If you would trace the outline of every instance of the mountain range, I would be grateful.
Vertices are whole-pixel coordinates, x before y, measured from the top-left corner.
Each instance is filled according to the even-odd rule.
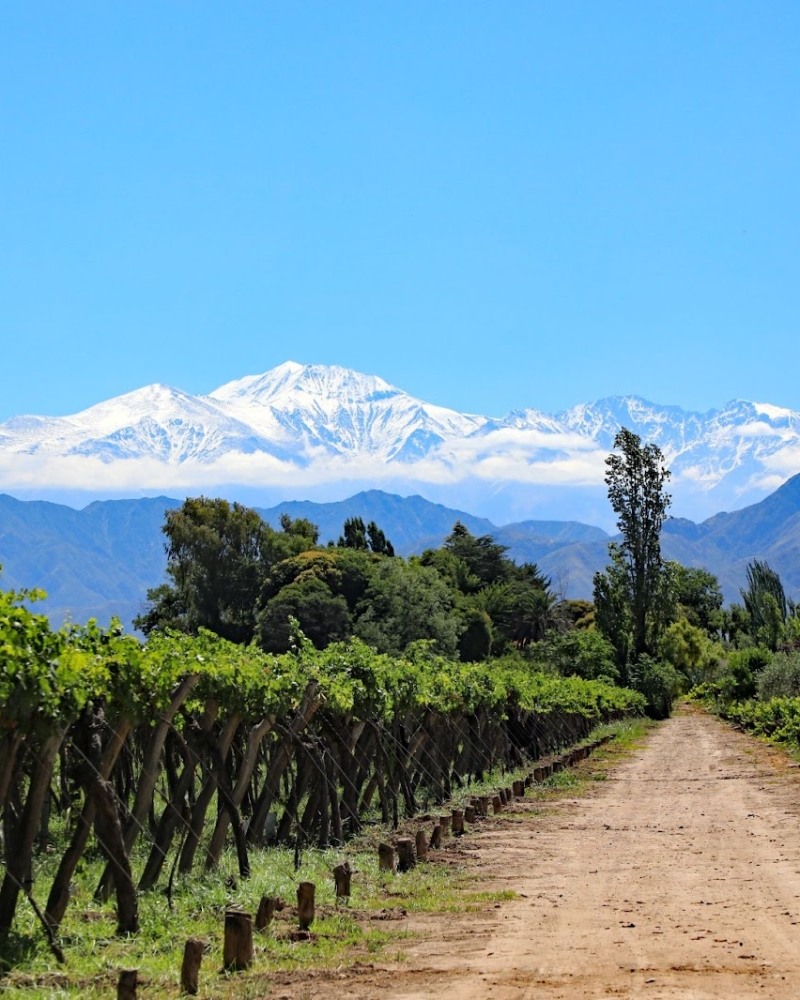
[[[82,622],[93,616],[106,623],[113,613],[127,626],[142,609],[147,589],[163,582],[166,562],[161,531],[166,510],[181,503],[168,497],[93,502],[81,510],[47,501],[24,501],[0,494],[0,584],[4,589],[43,588],[50,595],[41,608],[58,624],[66,617]],[[535,561],[567,598],[591,598],[592,575],[606,565],[609,536],[603,529],[576,521],[531,520],[496,526],[491,521],[414,496],[406,498],[373,489],[335,503],[287,502],[258,512],[276,528],[281,514],[308,518],[320,527],[320,541],[337,540],[346,518],[356,516],[377,522],[402,556],[440,545],[458,519],[474,534],[489,534],[509,548],[509,555],[518,562]],[[754,558],[766,559],[781,575],[788,595],[797,598],[800,591],[800,475],[796,475],[760,502],[731,513],[720,513],[700,523],[674,517],[666,522],[661,540],[664,556],[690,566],[703,567],[718,575],[727,601],[738,600],[747,564]]]
[[[0,424],[0,487],[22,498],[67,499],[79,507],[89,499],[160,493],[227,495],[254,505],[273,505],[290,494],[327,502],[376,486],[402,494],[417,493],[450,506],[466,506],[495,522],[574,519],[612,526],[603,483],[604,461],[621,425],[659,445],[671,470],[675,513],[697,520],[722,509],[735,509],[761,499],[800,470],[800,414],[774,405],[737,400],[703,414],[651,403],[637,396],[611,397],[549,415],[528,407],[500,417],[463,413],[421,401],[377,377],[338,367],[287,362],[270,371],[229,382],[207,395],[193,395],[166,385],[152,385],[100,403],[70,417],[18,416]]]

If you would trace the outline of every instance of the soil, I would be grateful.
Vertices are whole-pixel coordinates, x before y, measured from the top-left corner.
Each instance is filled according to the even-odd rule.
[[[296,980],[274,981],[271,997],[413,1000],[446,996],[462,1000],[511,1000],[612,997],[683,998],[798,998],[800,994],[800,773],[786,756],[698,711],[688,711],[664,722],[600,781],[590,782],[585,794],[561,801],[547,814],[500,817],[473,839],[483,889],[509,888],[519,896],[475,913],[409,916],[410,938],[401,942],[405,961],[366,964]]]

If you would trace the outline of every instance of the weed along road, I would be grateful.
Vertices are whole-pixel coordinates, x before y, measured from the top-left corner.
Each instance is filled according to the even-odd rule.
[[[420,935],[403,944],[405,962],[342,973],[337,997],[452,998],[463,1000],[594,997],[712,998],[800,997],[800,776],[784,756],[702,713],[689,710],[656,727],[630,754],[577,797],[561,801],[545,815],[510,815],[475,839],[483,887],[514,889],[518,897],[477,913],[429,915],[410,924]]]

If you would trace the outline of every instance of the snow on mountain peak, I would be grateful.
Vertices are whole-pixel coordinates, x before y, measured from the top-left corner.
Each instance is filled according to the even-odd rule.
[[[96,460],[143,487],[151,485],[137,479],[135,459],[159,488],[170,489],[172,471],[181,465],[181,485],[262,483],[275,476],[288,486],[312,482],[333,484],[354,478],[373,484],[392,476],[417,489],[423,484],[456,490],[469,479],[495,495],[508,488],[523,506],[525,490],[577,485],[603,488],[604,459],[622,425],[660,447],[673,473],[673,493],[714,495],[715,509],[740,503],[800,470],[800,414],[769,404],[736,400],[706,413],[687,412],[676,406],[660,406],[635,395],[608,397],[551,416],[533,408],[516,410],[499,419],[466,414],[421,401],[380,378],[338,366],[304,365],[289,361],[271,370],[228,382],[206,396],[195,396],[164,384],[149,385],[67,417],[15,417],[0,426],[0,487],[14,489],[29,458],[25,482],[75,481],[75,458]],[[205,470],[199,479],[194,471],[201,465]]]

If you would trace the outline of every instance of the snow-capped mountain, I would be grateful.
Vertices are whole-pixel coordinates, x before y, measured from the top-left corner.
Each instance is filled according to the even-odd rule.
[[[317,499],[332,499],[359,484],[388,486],[402,492],[421,492],[440,502],[468,502],[480,514],[506,520],[535,516],[609,521],[603,486],[604,460],[621,425],[660,446],[674,474],[671,483],[676,513],[695,518],[757,501],[800,470],[800,414],[768,404],[735,401],[704,414],[654,404],[635,396],[606,398],[550,416],[530,407],[499,418],[460,413],[421,401],[377,377],[338,367],[287,362],[268,372],[227,383],[204,397],[162,385],[151,385],[66,417],[22,416],[0,425],[0,488],[43,497],[58,489],[84,490],[95,496],[174,489],[204,491],[224,486],[229,496],[238,487],[260,491],[258,499],[315,492]]]

